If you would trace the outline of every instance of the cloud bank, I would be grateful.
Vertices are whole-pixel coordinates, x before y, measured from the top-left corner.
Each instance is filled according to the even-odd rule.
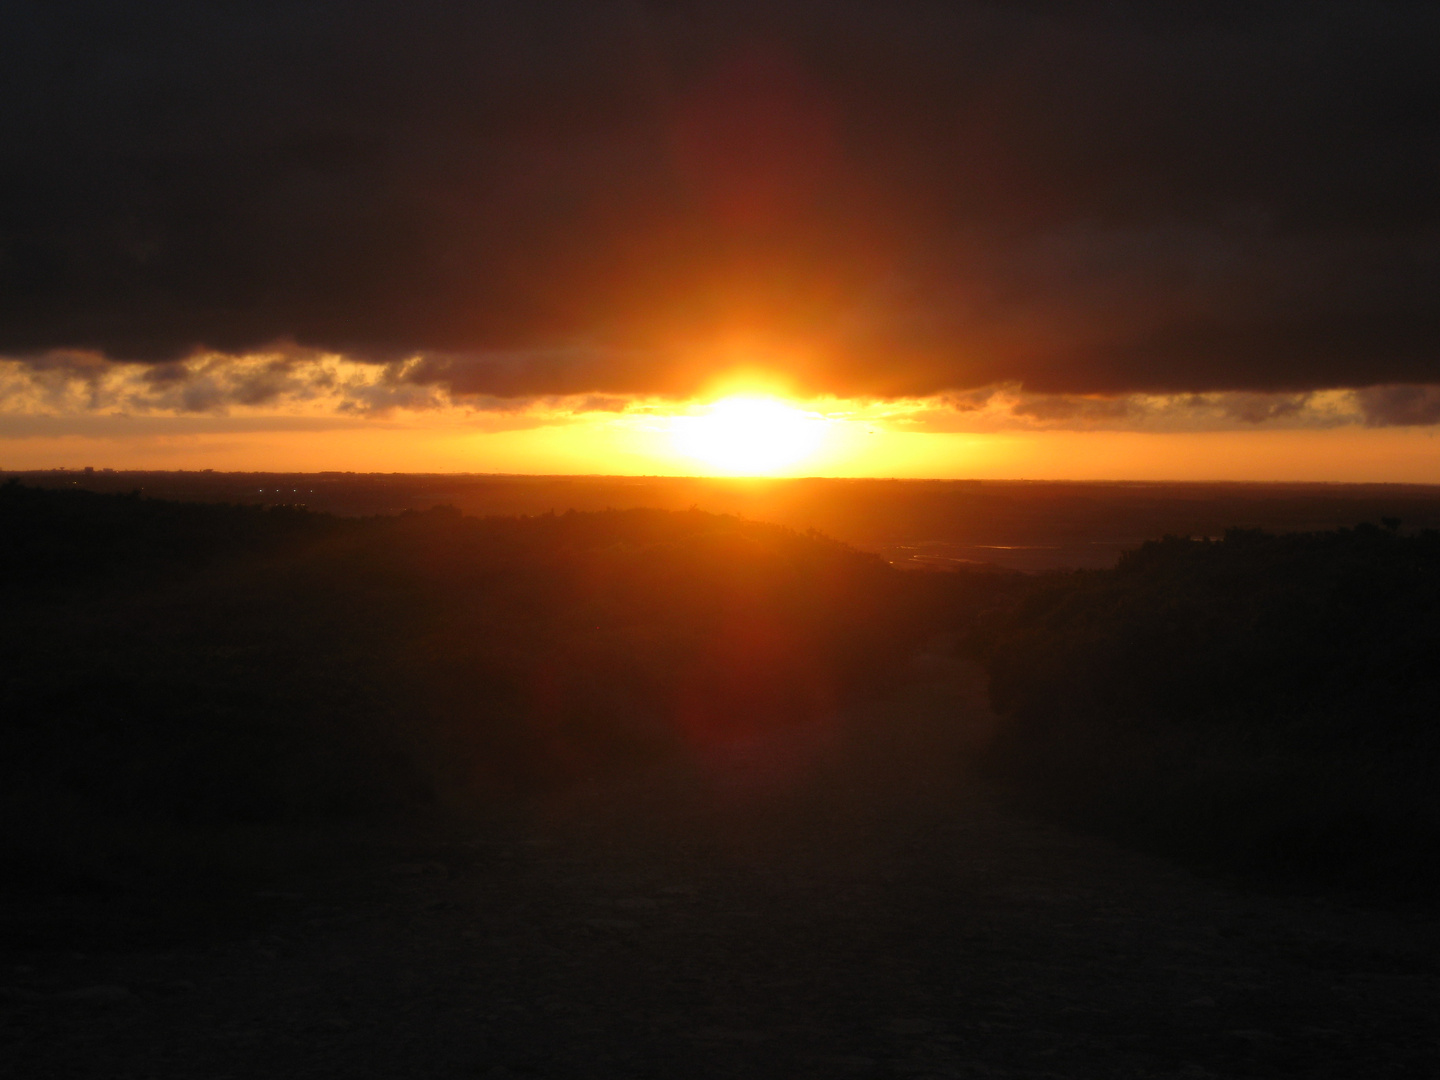
[[[155,430],[169,418],[220,430],[276,424],[302,430],[322,430],[328,425],[432,417],[484,432],[568,424],[598,417],[667,418],[693,411],[693,405],[663,397],[613,394],[495,395],[469,388],[460,379],[437,381],[433,359],[364,364],[332,354],[293,349],[246,356],[208,354],[162,363],[117,363],[93,354],[59,352],[26,361],[0,361],[0,429],[7,435],[96,430],[96,420],[121,422],[115,431]],[[1035,393],[1013,383],[915,398],[861,399],[816,398],[804,404],[815,416],[901,431],[973,433],[1008,431],[1136,431],[1169,432],[1324,429],[1347,427],[1432,427],[1440,423],[1440,385],[1389,384],[1361,389],[1290,392],[1227,391],[1112,395]],[[515,356],[494,358],[497,367],[516,363]]]
[[[452,398],[696,394],[736,366],[764,369],[803,394],[902,400],[1016,384],[1029,394],[1015,415],[1039,424],[1134,407],[1138,395],[1248,394],[1269,423],[1304,414],[1313,391],[1353,387],[1362,423],[1435,423],[1440,372],[1440,56],[1440,10],[1397,0],[1229,3],[751,3],[369,2],[157,3],[7,4],[0,25],[0,355],[26,359],[38,387],[60,354],[150,367],[140,394],[191,412],[306,394],[291,364],[197,375],[195,357],[310,350],[374,369],[339,396],[348,409]]]

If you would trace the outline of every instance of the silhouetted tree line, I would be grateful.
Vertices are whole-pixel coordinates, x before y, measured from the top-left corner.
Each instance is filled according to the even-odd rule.
[[[1440,531],[1401,535],[1398,520],[1328,532],[1279,535],[1233,528],[1218,542],[1167,537],[1126,553],[1112,570],[1049,573],[1031,581],[1011,608],[990,626],[984,645],[994,707],[1010,719],[995,756],[1010,772],[1027,776],[1045,799],[1168,846],[1189,846],[1229,864],[1350,872],[1359,865],[1405,875],[1432,875],[1440,828],[1440,801],[1433,796],[1440,758]]]

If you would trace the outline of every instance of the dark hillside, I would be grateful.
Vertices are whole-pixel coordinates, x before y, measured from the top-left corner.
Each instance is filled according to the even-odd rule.
[[[997,755],[1007,768],[1028,777],[1046,799],[1137,836],[1259,869],[1425,879],[1440,835],[1440,804],[1434,799],[1440,744],[1440,532],[1401,535],[1392,522],[1329,532],[1277,536],[1235,529],[1215,543],[1168,537],[1128,552],[1113,570],[1058,573],[1036,579],[1024,599],[995,629],[987,650],[993,705],[1012,720]]]
[[[449,508],[349,520],[298,508],[176,503],[119,494],[34,489],[0,487],[0,786],[4,793],[3,864],[16,882],[107,881],[149,844],[169,871],[185,869],[166,836],[339,821],[396,821],[417,808],[495,805],[656,764],[715,761],[785,729],[823,734],[847,703],[916,676],[910,658],[948,638],[985,656],[994,706],[1007,720],[988,760],[1008,780],[1073,820],[1215,863],[1281,874],[1424,880],[1440,826],[1431,790],[1437,767],[1440,534],[1374,527],[1278,536],[1236,529],[1214,543],[1167,538],[1128,552],[1115,569],[1034,576],[994,570],[905,573],[823,536],[697,511],[629,510],[478,519]]]
[[[1043,794],[1056,816],[1224,866],[1371,876],[1393,896],[1405,869],[1434,865],[1426,644],[1432,634],[1434,541],[1369,530],[1284,539],[1237,533],[1220,543],[1157,542],[1103,574],[905,573],[822,537],[705,513],[641,510],[479,519],[448,509],[344,521],[290,508],[268,511],[9,489],[0,498],[2,542],[29,565],[0,595],[0,1039],[15,1076],[54,1077],[345,1076],[745,1077],[924,1076],[1431,1076],[1440,939],[1430,908],[1265,895],[1010,809],[1014,793]],[[989,759],[1008,783],[986,784],[972,766],[997,724],[969,647],[983,651],[1009,719]]]
[[[775,726],[822,723],[842,699],[893,678],[939,607],[933,590],[866,555],[819,536],[700,512],[621,511],[475,520],[446,507],[391,517],[344,520],[295,508],[181,504],[121,495],[38,491],[11,484],[0,490],[0,574],[4,574],[0,750],[9,864],[32,876],[38,865],[91,858],[81,850],[104,831],[294,821],[391,812],[424,803],[491,800],[630,767],[660,757],[702,755]]]
[[[277,550],[351,527],[354,523],[294,507],[185,503],[140,497],[139,492],[110,496],[82,490],[49,490],[25,486],[12,479],[0,486],[0,588],[10,599],[109,588],[131,584],[154,584],[226,556]]]

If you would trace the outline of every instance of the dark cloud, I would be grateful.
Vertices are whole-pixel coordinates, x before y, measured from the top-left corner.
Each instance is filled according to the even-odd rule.
[[[385,363],[420,356],[401,381],[466,394],[691,393],[742,356],[779,368],[799,389],[894,397],[1017,382],[1044,394],[1263,390],[1440,382],[1440,16],[1433,4],[1346,0],[1329,3],[673,3],[441,2],[7,4],[0,29],[0,354],[37,356],[64,349],[163,365],[205,348],[239,354],[283,343]],[[279,367],[228,393],[261,403],[286,389]]]
[[[1305,393],[1268,393],[1252,391],[1213,391],[1200,393],[1100,395],[1026,392],[1018,383],[881,406],[876,415],[922,430],[937,432],[1032,430],[1187,432],[1219,432],[1263,428],[1271,430],[1328,429],[1352,425],[1389,426],[1393,422],[1368,412],[1360,399],[1371,391],[1339,390]]]
[[[1375,427],[1398,426],[1420,426],[1440,423],[1440,386],[1391,385],[1365,388],[1356,394],[1367,426]]]
[[[1060,395],[1038,395],[1021,398],[1010,410],[1013,415],[1032,418],[1041,422],[1056,421],[1123,421],[1134,411],[1132,402],[1124,398],[1091,398]]]
[[[1224,395],[1221,404],[1222,413],[1227,417],[1247,424],[1258,425],[1300,416],[1309,402],[1306,394],[1259,394],[1242,392]]]

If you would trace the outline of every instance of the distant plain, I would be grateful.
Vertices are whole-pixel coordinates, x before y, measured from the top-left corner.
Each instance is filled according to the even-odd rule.
[[[366,516],[452,505],[471,516],[506,516],[637,508],[679,510],[692,508],[818,531],[906,568],[945,568],[985,563],[1016,570],[1039,571],[1064,567],[1112,567],[1121,551],[1166,535],[1216,538],[1232,527],[1281,532],[1319,531],[1396,518],[1405,531],[1440,527],[1440,486],[1400,484],[1079,482],[1014,480],[732,479],[647,476],[554,476],[418,473],[251,473],[196,471],[50,470],[0,473],[32,486],[123,493],[138,490],[149,498],[266,505],[293,504],[344,516]]]

